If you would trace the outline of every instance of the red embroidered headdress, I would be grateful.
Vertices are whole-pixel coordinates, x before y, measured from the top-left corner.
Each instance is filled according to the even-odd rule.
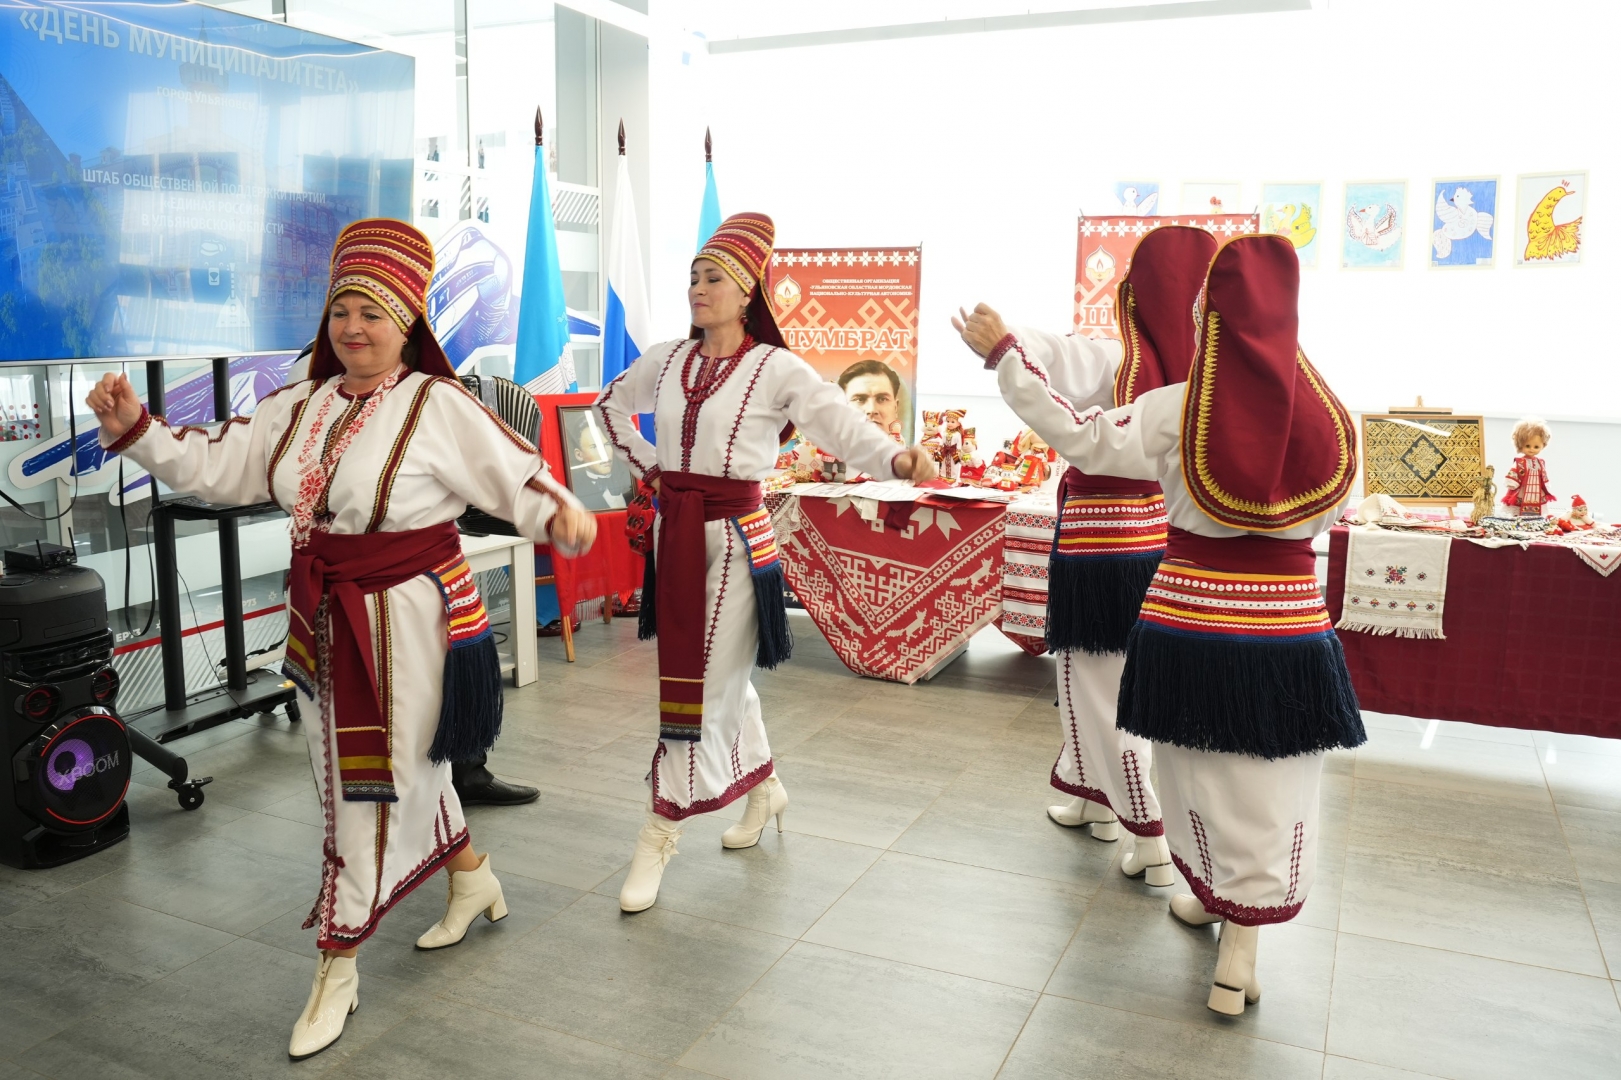
[[[1346,497],[1358,465],[1350,415],[1306,358],[1298,343],[1299,262],[1290,240],[1273,234],[1235,237],[1218,251],[1211,263],[1201,298],[1199,331],[1184,403],[1182,458],[1185,485],[1202,510],[1219,524],[1259,532],[1279,531],[1328,513]]]
[[[1115,379],[1115,406],[1126,405],[1150,390],[1185,381],[1195,346],[1196,322],[1194,307],[1218,245],[1217,239],[1203,228],[1169,225],[1150,230],[1136,245],[1127,274],[1118,287],[1117,312],[1124,344],[1124,357]]]
[[[355,221],[340,233],[333,250],[327,308],[340,293],[359,292],[380,305],[416,346],[416,369],[426,374],[455,378],[455,372],[423,316],[426,294],[435,267],[432,246],[421,232],[400,220],[378,218]],[[323,324],[316,335],[309,377],[322,380],[344,372],[326,330],[323,310]]]
[[[727,217],[694,258],[712,260],[749,296],[744,327],[756,341],[782,348],[786,346],[768,302],[770,284],[769,273],[774,243],[774,223],[770,217],[761,213],[742,213]],[[690,337],[701,338],[703,332],[693,325]]]

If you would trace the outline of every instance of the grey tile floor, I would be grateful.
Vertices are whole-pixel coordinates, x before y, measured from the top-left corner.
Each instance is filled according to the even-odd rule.
[[[654,657],[628,620],[583,628],[575,666],[545,641],[541,684],[510,693],[506,733],[492,761],[498,772],[542,786],[536,805],[469,812],[476,848],[491,851],[513,914],[500,925],[478,923],[460,947],[424,955],[410,944],[444,909],[439,878],[401,904],[361,953],[362,1003],[341,1041],[320,1057],[291,1065],[284,1046],[314,969],[312,935],[299,928],[313,896],[320,835],[303,734],[283,722],[235,723],[178,744],[196,771],[216,777],[201,811],[183,814],[150,770],[133,787],[131,840],[88,860],[46,873],[0,869],[0,1078],[512,1078],[1140,1078],[1380,1080],[1621,1077],[1621,743],[1369,715],[1370,744],[1328,760],[1318,881],[1301,918],[1261,934],[1262,1003],[1233,1020],[1204,1009],[1216,937],[1169,919],[1166,894],[1118,874],[1118,848],[1048,823],[1046,777],[1058,745],[1050,660],[1025,657],[991,630],[934,683],[910,688],[858,679],[842,668],[808,622],[796,618],[800,655],[785,669],[757,677],[781,774],[792,800],[785,832],[746,852],[723,852],[718,835],[736,811],[692,822],[654,910],[623,917],[615,899],[639,822],[653,727]]]

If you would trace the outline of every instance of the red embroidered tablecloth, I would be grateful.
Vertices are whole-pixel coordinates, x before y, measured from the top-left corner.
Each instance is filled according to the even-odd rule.
[[[880,505],[878,521],[864,520],[851,499],[790,496],[774,502],[773,525],[788,584],[842,661],[856,673],[910,684],[925,676],[1001,612],[1001,601],[1005,506],[940,499]]]
[[[1569,550],[1550,545],[1490,549],[1456,538],[1448,561],[1444,640],[1411,639],[1340,630],[1339,635],[1362,707],[1375,712],[1616,738],[1621,738],[1621,573],[1604,578]],[[1342,611],[1348,534],[1338,526],[1331,533],[1326,603],[1336,623]]]
[[[1002,567],[1002,611],[995,623],[1002,633],[1028,653],[1039,656],[1047,652],[1045,634],[1048,593],[1048,569],[1056,523],[1056,499],[1052,494],[1038,494],[1010,503],[1005,520],[1004,561]]]

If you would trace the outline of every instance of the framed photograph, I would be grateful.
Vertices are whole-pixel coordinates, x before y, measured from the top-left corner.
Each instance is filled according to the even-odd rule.
[[[591,405],[559,406],[557,410],[564,457],[567,463],[565,475],[568,488],[589,511],[604,511],[624,509],[635,494],[635,482],[627,464],[616,456],[601,426],[599,414]]]
[[[1180,211],[1181,215],[1216,215],[1243,213],[1241,182],[1186,181],[1182,184]]]
[[[1261,228],[1263,232],[1274,233],[1288,237],[1295,247],[1302,269],[1315,269],[1318,265],[1319,241],[1322,183],[1263,183],[1260,205]]]
[[[1390,181],[1348,182],[1345,187],[1345,212],[1342,241],[1341,269],[1401,269],[1403,265],[1404,239],[1407,225],[1405,180]]]
[[[1582,233],[1588,182],[1585,170],[1560,173],[1521,174],[1516,180],[1515,240],[1514,261],[1516,266],[1578,265],[1581,261],[1584,239]]]
[[[1429,265],[1438,268],[1463,267],[1487,268],[1494,265],[1499,180],[1495,177],[1435,179],[1433,189],[1433,210]]]
[[[1115,181],[1112,190],[1117,207],[1113,211],[1123,216],[1148,216],[1159,213],[1160,185],[1158,181],[1137,180]]]

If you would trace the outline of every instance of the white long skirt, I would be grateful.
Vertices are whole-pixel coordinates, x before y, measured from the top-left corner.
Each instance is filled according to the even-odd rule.
[[[469,842],[462,809],[451,782],[451,764],[432,765],[427,755],[436,734],[441,705],[444,659],[448,648],[443,598],[434,582],[420,576],[367,599],[382,701],[390,724],[392,768],[396,803],[345,801],[340,797],[336,727],[343,723],[317,700],[301,697],[317,790],[325,815],[326,848],[320,892],[312,915],[320,949],[350,948],[369,937],[388,910],[447,862]]]
[[[1305,903],[1314,875],[1318,833],[1319,790],[1324,754],[1316,753],[1270,761],[1246,755],[1189,750],[1167,743],[1156,747],[1167,840],[1176,864],[1207,911],[1244,926],[1289,921]]]
[[[758,696],[750,680],[758,643],[758,619],[748,550],[730,519],[705,522],[707,569],[703,711],[700,741],[660,740],[654,754],[650,778],[654,811],[668,820],[720,810],[772,773],[772,760]]]
[[[1059,712],[1064,741],[1050,779],[1054,788],[1111,808],[1127,830],[1138,836],[1156,836],[1165,833],[1160,804],[1149,775],[1153,751],[1152,742],[1115,727],[1118,695],[1125,659],[1123,655],[1093,655],[1077,649],[1058,652]]]

